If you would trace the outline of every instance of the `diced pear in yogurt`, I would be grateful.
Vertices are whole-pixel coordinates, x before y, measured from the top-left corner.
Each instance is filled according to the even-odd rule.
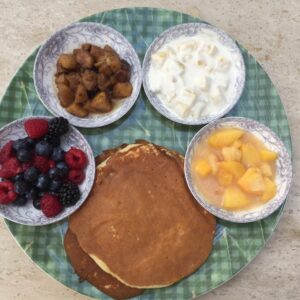
[[[206,106],[206,103],[204,101],[200,101],[198,100],[193,106],[191,112],[192,117],[196,119],[198,119],[202,114],[202,112]]]
[[[210,83],[210,78],[208,76],[202,75],[204,76],[199,76],[198,80],[199,88],[203,91],[208,91]]]
[[[220,103],[223,99],[223,95],[221,90],[217,87],[214,87],[211,89],[210,98],[214,103]]]
[[[206,48],[207,52],[208,55],[213,56],[216,54],[218,49],[217,48],[214,44],[208,44]]]
[[[217,69],[223,72],[227,71],[229,68],[231,64],[230,61],[225,58],[226,57],[221,56],[219,58],[218,56],[217,63]]]
[[[191,107],[194,103],[196,99],[196,94],[189,90],[185,89],[179,96],[178,100],[188,106]]]
[[[169,73],[173,75],[181,75],[183,73],[184,69],[185,68],[183,64],[178,61],[174,60],[169,60],[165,63],[167,64],[166,68]]]
[[[176,101],[173,107],[173,108],[177,114],[183,118],[187,117],[189,113],[190,109],[190,107],[181,102],[177,102],[176,104]]]
[[[152,53],[151,59],[151,63],[153,63],[154,67],[159,68],[161,68],[168,57],[169,55],[169,51],[165,51],[161,50],[163,51],[159,51],[153,54]]]

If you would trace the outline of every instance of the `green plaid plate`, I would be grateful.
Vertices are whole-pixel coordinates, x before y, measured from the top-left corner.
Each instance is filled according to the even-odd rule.
[[[261,221],[247,224],[236,224],[219,220],[212,253],[206,263],[195,273],[171,287],[159,289],[146,290],[140,299],[187,299],[204,294],[230,279],[253,259],[263,247],[278,223],[283,206],[269,217]],[[117,122],[104,128],[81,130],[91,145],[95,155],[108,148],[117,146],[123,143],[132,143],[136,139],[146,139],[156,143],[184,153],[189,142],[195,133],[199,130],[200,126],[185,126],[171,122],[154,110],[142,91],[135,106],[127,115]],[[67,220],[49,226],[37,227],[25,226],[6,221],[11,232],[28,256],[46,272],[54,278],[69,287],[81,293],[97,299],[108,299],[108,297],[86,282],[80,282],[68,261],[63,246],[63,239],[67,226]],[[270,127],[282,139],[291,154],[291,141],[287,118],[282,104],[273,84],[266,73],[253,57],[248,54],[247,50],[240,46],[243,54],[246,66],[246,83],[242,98],[228,116],[242,116],[255,119]],[[86,21],[103,23],[113,27],[125,35],[135,48],[141,60],[147,48],[156,36],[171,26],[188,22],[200,22],[200,20],[188,15],[166,10],[147,8],[125,8],[96,14],[81,20]],[[0,126],[19,118],[32,115],[49,115],[37,97],[33,83],[32,72],[36,51],[26,60],[11,82],[0,104]]]

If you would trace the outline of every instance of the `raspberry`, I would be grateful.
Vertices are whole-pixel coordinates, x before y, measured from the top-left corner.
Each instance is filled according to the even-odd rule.
[[[0,163],[0,177],[7,179],[14,177],[20,173],[21,171],[22,173],[22,168],[19,161],[15,158],[10,158],[1,165]]]
[[[59,202],[59,198],[56,196],[47,193],[43,195],[41,199],[41,209],[45,216],[49,217],[53,217],[60,213],[62,211],[63,207],[61,203]]]
[[[13,147],[13,141],[10,141],[4,145],[0,151],[0,163],[4,163],[6,161],[10,158],[14,157],[14,151],[12,145]]]
[[[50,168],[49,161],[46,157],[42,156],[35,155],[33,159],[33,166],[37,168],[40,172],[45,173],[47,173]]]
[[[31,167],[32,167],[33,163],[31,162],[24,162],[26,163],[22,163],[22,171],[24,172]]]
[[[60,199],[61,204],[65,207],[73,206],[80,198],[81,194],[80,195],[80,191],[77,185],[71,182],[67,183],[64,183],[60,189],[59,191]]]
[[[68,179],[69,181],[74,183],[76,184],[80,184],[84,181],[85,177],[85,173],[81,170],[73,169],[69,171],[68,175]]]
[[[48,121],[43,119],[31,119],[26,121],[25,120],[24,127],[26,132],[30,138],[34,139],[42,137],[47,134],[48,130]]]
[[[68,166],[72,169],[83,169],[87,164],[87,158],[85,154],[82,150],[73,147],[66,153],[65,158],[65,160]]]
[[[56,166],[56,162],[52,160],[50,160],[49,163],[49,167],[50,169],[55,167]]]
[[[12,202],[17,198],[17,194],[14,191],[14,186],[12,182],[8,181],[2,181],[4,182],[0,182],[0,204],[8,204]]]

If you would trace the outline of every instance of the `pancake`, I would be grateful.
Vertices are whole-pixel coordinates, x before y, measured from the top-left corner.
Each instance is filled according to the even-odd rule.
[[[97,288],[111,297],[117,299],[125,299],[137,296],[143,293],[143,290],[129,287],[123,284],[113,277],[102,270],[80,247],[77,240],[76,236],[68,229],[65,236],[64,241],[64,245],[66,252],[75,271],[81,279],[86,280]]]
[[[183,158],[175,152],[152,144],[142,143],[128,146],[106,156],[106,160],[97,167],[96,178],[94,187],[88,199],[81,208],[70,217],[69,225],[72,231],[76,235],[81,248],[94,260],[101,269],[110,274],[126,285],[139,288],[154,288],[167,286],[174,283],[197,270],[205,261],[211,252],[216,223],[215,218],[198,204],[189,191],[185,181],[183,170]]]

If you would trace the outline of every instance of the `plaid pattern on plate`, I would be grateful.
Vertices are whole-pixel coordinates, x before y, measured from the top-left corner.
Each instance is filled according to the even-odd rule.
[[[188,299],[203,294],[227,281],[251,261],[260,251],[276,226],[282,211],[282,207],[271,216],[259,222],[244,224],[236,224],[219,220],[213,250],[207,262],[195,273],[169,288],[147,290],[139,299]],[[146,139],[156,143],[184,153],[189,142],[194,134],[199,130],[199,126],[186,126],[174,123],[163,117],[152,108],[143,91],[141,91],[138,101],[130,112],[119,121],[107,127],[96,129],[85,129],[81,130],[88,140],[92,147],[95,155],[106,149],[124,143],[132,143],[136,139]],[[11,232],[29,257],[51,276],[62,283],[79,292],[98,299],[109,299],[87,282],[80,282],[68,261],[63,246],[63,239],[67,226],[67,220],[52,225],[40,227],[23,226],[6,221]],[[291,154],[291,143],[288,122],[285,112],[279,97],[269,77],[256,60],[241,46],[246,66],[246,84],[244,92],[239,102],[231,112],[229,116],[242,116],[258,120],[273,129],[284,142],[287,148]],[[99,13],[81,20],[103,23],[113,27],[125,35],[135,48],[141,60],[146,50],[155,37],[163,31],[172,26],[187,22],[200,22],[200,20],[184,14],[165,10],[148,8],[128,8]],[[0,126],[18,118],[31,115],[50,115],[39,100],[35,92],[32,77],[33,64],[37,51],[35,51],[21,67],[11,82],[0,104]]]

